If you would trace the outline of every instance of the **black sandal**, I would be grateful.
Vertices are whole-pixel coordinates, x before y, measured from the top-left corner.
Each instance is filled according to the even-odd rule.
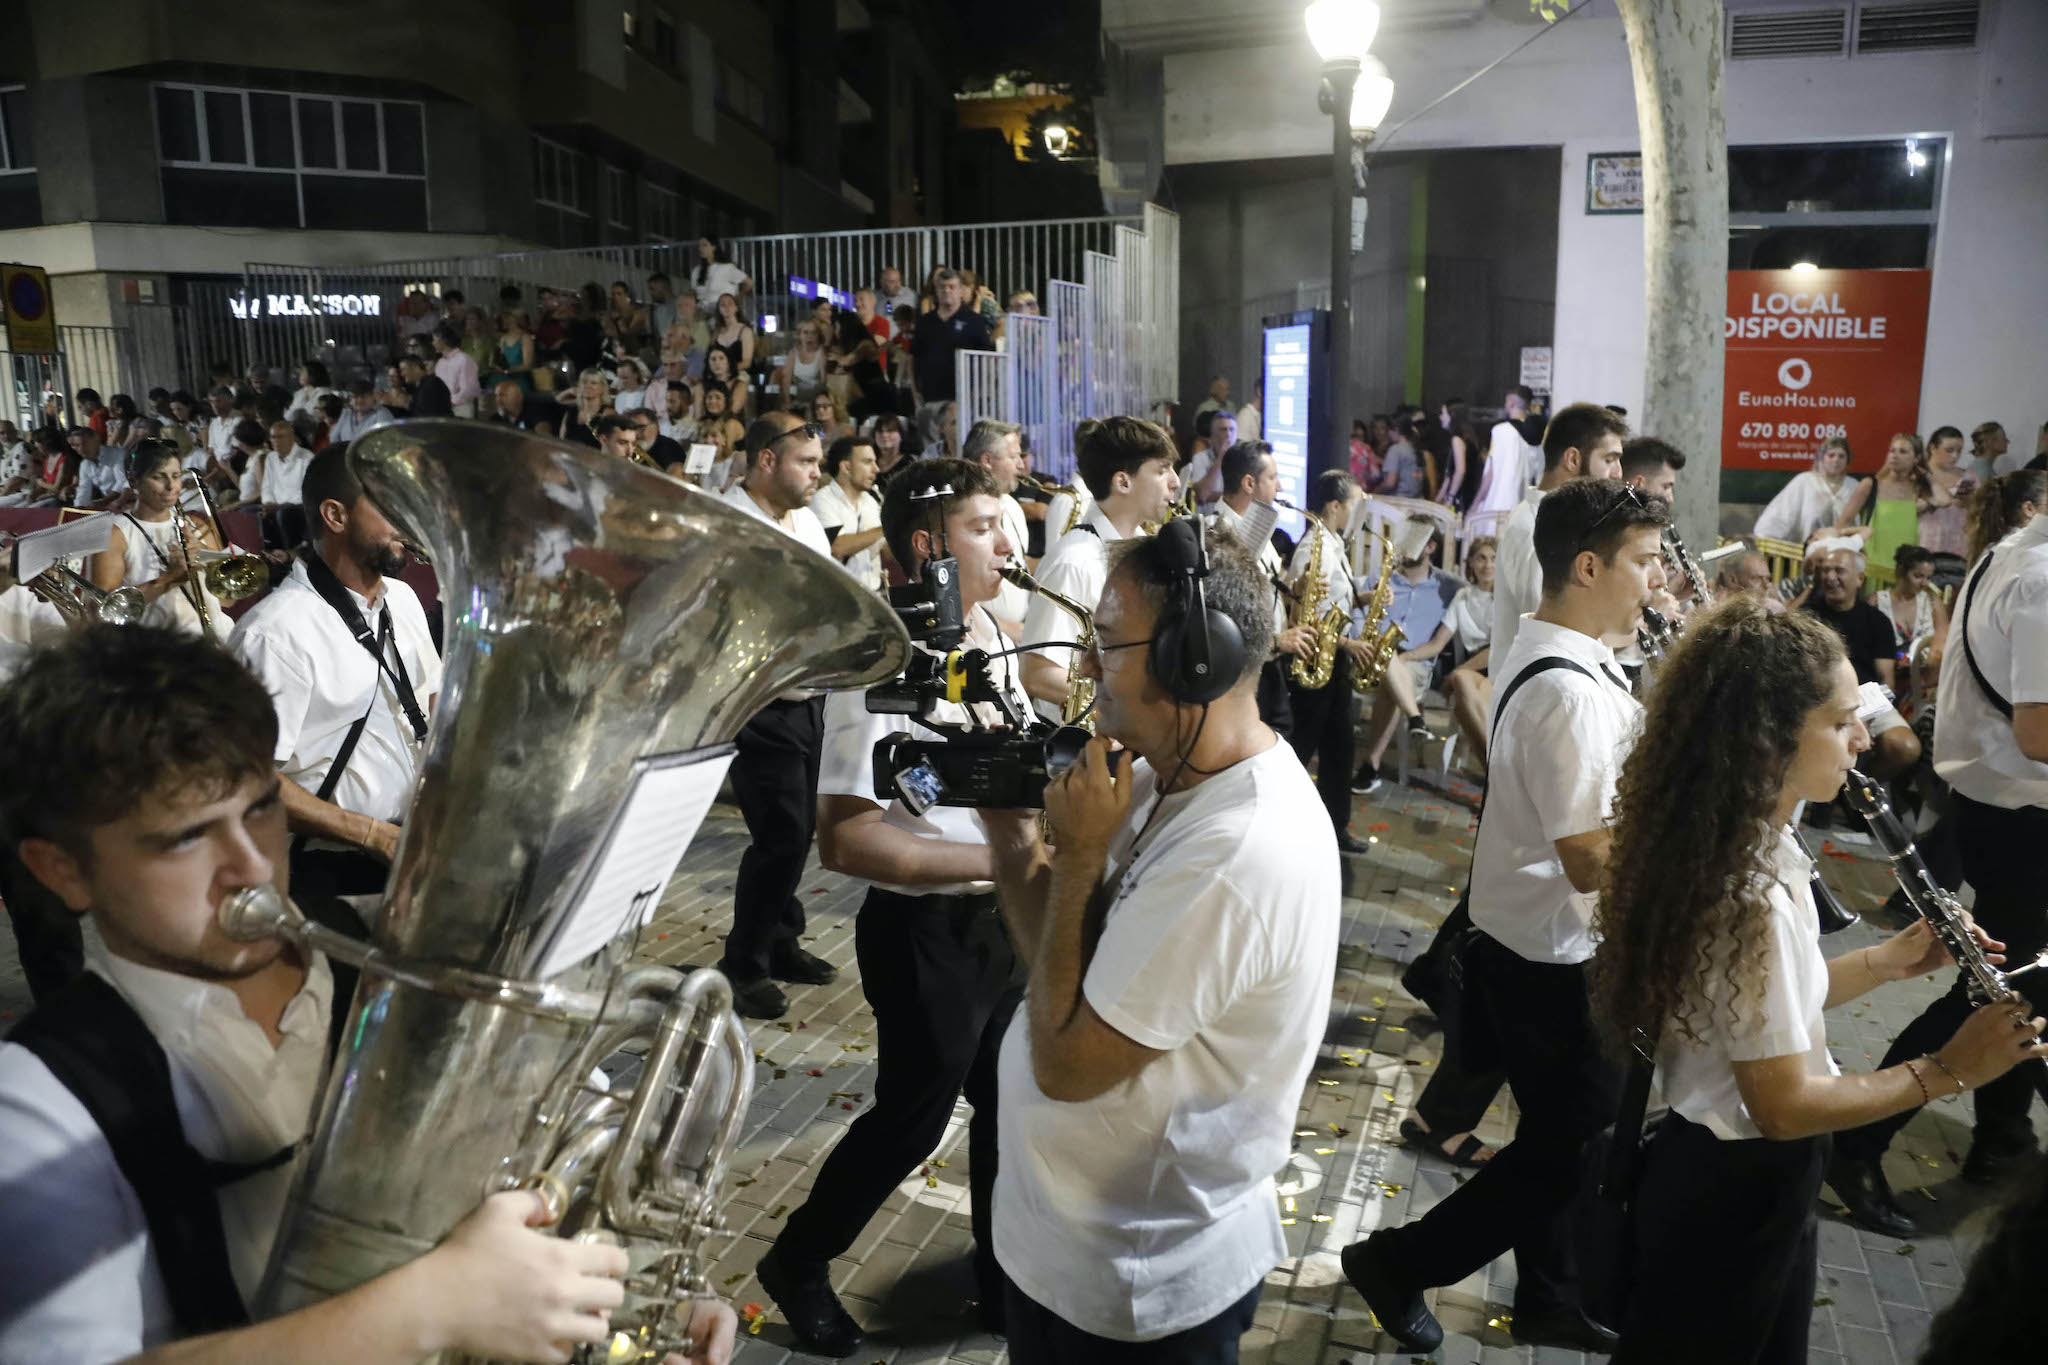
[[[1475,1159],[1476,1154],[1487,1145],[1474,1134],[1468,1134],[1455,1150],[1447,1152],[1435,1135],[1411,1116],[1400,1122],[1399,1130],[1403,1143],[1423,1153],[1448,1162],[1454,1166],[1467,1169],[1476,1169],[1485,1165],[1487,1161]]]

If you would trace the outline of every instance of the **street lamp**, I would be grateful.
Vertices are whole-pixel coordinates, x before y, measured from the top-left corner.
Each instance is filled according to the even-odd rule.
[[[1303,13],[1309,38],[1324,66],[1317,101],[1332,123],[1329,355],[1332,395],[1327,407],[1322,460],[1311,463],[1318,467],[1342,467],[1343,434],[1346,430],[1353,335],[1350,263],[1363,229],[1363,151],[1391,106],[1394,86],[1385,66],[1368,52],[1380,21],[1380,6],[1372,0],[1312,0]]]

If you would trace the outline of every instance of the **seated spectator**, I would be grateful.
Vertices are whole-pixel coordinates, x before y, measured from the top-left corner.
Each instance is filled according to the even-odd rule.
[[[636,449],[657,467],[679,476],[683,471],[687,452],[683,446],[660,432],[659,419],[651,409],[640,407],[628,411],[625,415],[631,421]]]
[[[132,397],[122,393],[116,393],[109,398],[107,404],[107,433],[104,444],[116,447],[124,453],[142,436],[138,424],[141,415]]]
[[[377,389],[369,379],[359,378],[350,382],[347,410],[334,420],[329,430],[329,443],[345,445],[365,432],[396,420],[395,413],[379,402]]]
[[[757,352],[757,337],[754,327],[740,314],[738,297],[728,293],[718,296],[707,357],[707,375],[735,385],[749,384]],[[715,353],[723,354],[727,362],[726,372],[720,376],[711,366],[710,356]],[[742,393],[736,390],[732,397],[740,400]]]
[[[74,395],[74,408],[78,424],[90,427],[104,442],[108,432],[108,412],[98,391],[92,388],[79,388]]]
[[[573,404],[565,409],[559,434],[564,441],[596,446],[598,442],[595,430],[597,418],[614,411],[609,377],[603,369],[593,366],[583,370],[579,375]]]
[[[35,485],[34,464],[28,445],[22,438],[14,423],[0,419],[0,506],[20,506],[29,501]]]
[[[1878,590],[1873,596],[1874,604],[1893,624],[1897,656],[1903,663],[1914,640],[1922,635],[1945,641],[1948,631],[1948,610],[1931,586],[1935,568],[1935,553],[1923,546],[1899,546],[1894,553],[1894,587]]]
[[[543,395],[529,393],[514,379],[507,377],[499,380],[493,392],[494,403],[491,421],[550,436],[555,434],[559,414],[556,406]]]
[[[299,385],[285,411],[285,420],[293,420],[303,415],[318,416],[321,396],[337,392],[332,388],[328,368],[319,360],[307,359],[298,370]]]
[[[329,444],[333,430],[347,408],[347,401],[341,394],[325,393],[318,401],[312,439],[308,447],[317,453]]]
[[[29,506],[59,506],[70,505],[77,486],[79,475],[79,457],[71,447],[67,433],[57,426],[46,426],[35,433],[40,462]]]
[[[1398,718],[1405,718],[1409,732],[1419,740],[1429,737],[1419,700],[1429,690],[1437,658],[1455,634],[1447,612],[1463,585],[1439,573],[1433,560],[1442,543],[1432,519],[1410,516],[1399,541],[1404,545],[1419,544],[1410,555],[1404,556],[1390,579],[1392,594],[1383,626],[1399,626],[1405,646],[1387,669],[1376,692],[1369,727],[1368,749],[1351,785],[1354,793],[1366,794],[1380,786],[1379,773]]]
[[[1453,718],[1483,773],[1488,758],[1486,721],[1491,709],[1490,640],[1494,617],[1493,587],[1497,548],[1494,536],[1476,536],[1466,549],[1465,570],[1467,584],[1453,600],[1446,616],[1460,659],[1447,677],[1442,690],[1450,701]]]
[[[237,423],[234,434],[234,450],[226,461],[221,462],[223,472],[230,477],[223,479],[209,478],[209,486],[215,489],[214,500],[219,509],[231,509],[253,501],[260,487],[262,455],[271,448],[267,428],[252,418]]]
[[[615,372],[616,387],[613,396],[613,406],[619,412],[629,412],[638,408],[651,406],[659,397],[658,392],[650,392],[650,378],[646,367],[636,358],[628,356],[620,359]]]
[[[605,325],[607,334],[616,340],[621,355],[637,355],[653,347],[654,333],[648,308],[634,298],[629,285],[624,281],[614,281],[611,287]]]
[[[798,326],[795,345],[778,362],[769,382],[782,406],[798,412],[825,388],[827,357],[824,332],[815,320],[807,320]]]
[[[707,355],[703,378],[695,385],[697,401],[701,404],[703,394],[713,388],[721,390],[725,398],[727,411],[737,417],[745,416],[750,391],[745,380],[734,371],[730,353],[714,347]]]
[[[714,385],[706,385],[701,393],[695,419],[695,442],[712,444],[716,451],[714,465],[730,464],[735,451],[739,450],[744,437],[745,425],[729,411],[727,390]],[[705,486],[716,492],[724,492],[724,481],[714,482],[707,477]]]
[[[1848,441],[1843,436],[1824,439],[1816,453],[1812,468],[1795,475],[1771,500],[1754,524],[1755,536],[1803,544],[1817,532],[1848,529],[1857,509],[1851,504],[1859,489],[1847,472],[1852,457]]]
[[[686,291],[676,297],[674,319],[663,332],[661,359],[665,364],[673,359],[682,365],[681,379],[695,380],[702,377],[706,355],[710,346],[711,330],[704,314],[700,312],[694,293]]]
[[[414,418],[451,417],[455,415],[449,386],[424,358],[407,354],[399,363],[399,374],[409,395],[407,417]]]
[[[828,446],[842,437],[854,434],[853,426],[840,412],[837,399],[828,391],[819,391],[812,396],[809,406],[809,421],[818,429],[821,441]]]
[[[1717,598],[1736,593],[1746,593],[1758,597],[1772,614],[1785,608],[1784,598],[1777,592],[1772,579],[1769,560],[1760,552],[1753,549],[1727,559],[1716,574],[1714,591]]]
[[[875,419],[869,432],[875,443],[877,458],[877,490],[885,489],[887,483],[904,465],[908,457],[905,448],[905,426],[902,418],[892,411],[880,415]]]
[[[124,468],[125,450],[104,442],[100,433],[91,426],[79,425],[71,428],[67,434],[70,445],[78,457],[77,477],[72,506],[93,507],[109,501],[127,489],[128,483]]]
[[[238,499],[244,505],[259,505],[265,513],[274,513],[279,506],[299,504],[305,472],[314,454],[298,442],[296,430],[289,422],[278,421],[268,429],[266,448],[253,453],[243,473]]]
[[[1843,640],[1859,682],[1875,682],[1891,690],[1898,686],[1894,626],[1885,614],[1862,598],[1865,576],[1863,557],[1850,550],[1832,549],[1816,557],[1815,583],[1802,608],[1830,626]],[[1869,723],[1873,746],[1857,765],[1875,777],[1886,780],[1910,770],[1920,757],[1921,745],[1908,724],[1894,708]],[[1807,822],[1826,829],[1830,817],[1827,813],[1809,809]]]
[[[687,384],[670,382],[664,392],[664,410],[659,421],[661,435],[686,446],[695,439],[696,420],[691,408],[691,391]]]
[[[654,339],[658,341],[666,336],[669,328],[676,322],[678,313],[671,280],[665,273],[656,271],[647,278],[647,309],[648,325]]]

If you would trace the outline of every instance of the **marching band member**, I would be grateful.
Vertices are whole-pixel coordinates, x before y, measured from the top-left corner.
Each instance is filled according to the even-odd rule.
[[[1269,533],[1256,547],[1258,565],[1273,589],[1273,645],[1261,666],[1257,690],[1260,719],[1286,739],[1292,734],[1293,722],[1286,677],[1287,662],[1313,645],[1313,632],[1306,627],[1287,626],[1289,590],[1285,585],[1282,559]],[[1219,475],[1224,492],[1215,505],[1211,523],[1213,530],[1239,537],[1244,517],[1255,503],[1271,505],[1280,493],[1280,479],[1270,443],[1251,440],[1235,442],[1221,455]]]
[[[1536,509],[1533,544],[1543,576],[1543,600],[1497,668],[1487,800],[1476,836],[1470,895],[1472,932],[1463,944],[1465,1061],[1475,1073],[1499,1065],[1522,1113],[1512,1141],[1419,1221],[1376,1233],[1342,1253],[1345,1273],[1385,1328],[1406,1350],[1433,1350],[1443,1331],[1423,1301],[1423,1289],[1455,1283],[1513,1248],[1518,1272],[1512,1330],[1518,1342],[1604,1350],[1606,1341],[1581,1318],[1566,1215],[1578,1186],[1579,1153],[1586,1140],[1614,1119],[1619,1073],[1601,1055],[1589,1012],[1585,967],[1595,948],[1588,921],[1609,857],[1608,809],[1626,746],[1634,739],[1640,710],[1602,637],[1632,627],[1650,594],[1663,584],[1664,505],[1612,480],[1573,480],[1555,488]]]
[[[1618,780],[1608,878],[1593,925],[1600,935],[1592,976],[1595,1017],[1617,1054],[1639,1033],[1655,1039],[1659,1086],[1672,1109],[1651,1138],[1632,1206],[1633,1246],[1617,1362],[1789,1365],[1805,1360],[1815,1291],[1816,1205],[1831,1131],[1908,1112],[1930,1098],[1984,1085],[2048,1048],[2036,1041],[2044,1021],[2008,1004],[1957,1012],[1952,1027],[1921,1038],[1926,1045],[1870,1074],[1840,1075],[1828,1052],[1823,1013],[1886,983],[1937,970],[1951,960],[1924,920],[1875,946],[1825,960],[1810,888],[1812,865],[1791,830],[1799,802],[1831,800],[1871,739],[1858,715],[1857,677],[1835,635],[1800,612],[1775,614],[1741,597],[1697,617],[1668,660],[1687,685],[1653,690],[1642,733]]]
[[[37,781],[0,786],[0,829],[38,879],[86,921],[88,972],[32,1011],[0,1050],[0,1362],[247,1365],[406,1365],[439,1351],[539,1362],[564,1360],[568,1344],[606,1340],[609,1311],[622,1303],[626,1252],[535,1232],[544,1201],[529,1190],[492,1195],[443,1242],[414,1261],[322,1303],[250,1326],[248,1309],[275,1241],[347,990],[326,958],[276,941],[230,942],[215,923],[216,903],[238,889],[267,883],[288,890],[286,806],[273,762],[275,723],[266,687],[226,651],[178,632],[141,626],[89,630],[39,652],[0,699],[0,748]],[[715,1310],[694,1364],[727,1360],[733,1339],[730,1309]]]
[[[1096,503],[1072,532],[1060,537],[1041,560],[1036,578],[1043,587],[1092,608],[1106,580],[1108,547],[1113,543],[1139,534],[1141,523],[1162,521],[1179,492],[1172,438],[1154,422],[1119,416],[1083,426],[1077,433],[1077,470]],[[1055,646],[1023,654],[1023,682],[1041,715],[1058,722],[1067,699],[1073,642],[1079,641],[1080,624],[1046,597],[1034,595],[1024,617],[1024,643]]]
[[[1115,547],[1084,672],[1097,682],[1099,736],[1045,794],[1054,846],[1040,842],[1036,813],[984,811],[1010,934],[1029,967],[1027,997],[1001,1047],[1001,1150],[994,1223],[997,1256],[1009,1279],[1008,1350],[1017,1365],[1115,1361],[1235,1363],[1266,1276],[1286,1253],[1272,1175],[1285,1161],[1304,1084],[1327,1025],[1339,916],[1338,860],[1313,790],[1292,750],[1258,719],[1255,690],[1272,623],[1268,585],[1246,548],[1188,518]]]
[[[104,591],[133,585],[150,604],[143,621],[200,634],[203,625],[189,594],[197,592],[205,599],[208,626],[215,637],[225,641],[235,626],[216,597],[206,590],[199,568],[187,564],[180,541],[179,517],[184,518],[184,538],[193,548],[222,549],[213,527],[207,518],[181,510],[179,492],[182,466],[175,448],[165,441],[139,441],[128,457],[129,484],[135,495],[133,508],[116,514],[107,549],[91,557],[88,576]]]
[[[916,815],[900,799],[878,804],[873,767],[875,744],[910,727],[902,716],[870,713],[862,693],[841,692],[827,700],[818,841],[825,868],[869,882],[854,928],[862,988],[877,1027],[875,1102],[855,1119],[819,1169],[810,1195],[792,1214],[756,1272],[807,1350],[840,1357],[859,1347],[864,1335],[830,1288],[828,1273],[892,1194],[940,1144],[962,1090],[972,1106],[969,1153],[975,1269],[984,1326],[1001,1331],[1004,1293],[988,1222],[997,1171],[996,1058],[1022,990],[1022,968],[996,909],[993,858],[981,822],[972,810],[937,804]],[[993,478],[979,465],[959,460],[920,460],[889,485],[882,516],[893,555],[915,581],[933,558],[953,557],[969,644],[996,654],[1006,643],[990,609],[1011,551]],[[1017,714],[1029,715],[1012,656],[991,663]],[[933,718],[956,724],[969,720],[966,705],[939,701]],[[986,725],[1003,719],[982,702],[975,717]]]
[[[1618,479],[1626,424],[1620,416],[1597,404],[1575,402],[1559,411],[1547,424],[1542,443],[1543,473],[1536,485],[1522,491],[1521,500],[1502,522],[1496,559],[1494,624],[1490,644],[1496,658],[1506,659],[1524,616],[1537,609],[1547,586],[1533,546],[1533,530],[1538,506],[1552,491],[1575,479]],[[1636,624],[1632,620],[1625,629],[1632,632]]]
[[[1014,495],[1025,466],[1020,443],[1022,428],[1015,424],[984,418],[975,422],[962,446],[962,458],[985,468],[998,487],[1004,534],[1011,547],[1011,564],[1024,567],[1029,525],[1021,504]],[[1011,641],[1019,641],[1032,596],[1016,584],[1006,581],[990,609]]]
[[[1289,672],[1287,685],[1294,726],[1290,739],[1304,767],[1313,759],[1317,765],[1316,784],[1342,854],[1364,854],[1371,848],[1349,832],[1354,750],[1352,677],[1355,669],[1371,659],[1371,643],[1340,633],[1329,677],[1321,688],[1306,688]],[[1339,608],[1346,614],[1346,632],[1358,597],[1342,532],[1364,494],[1356,480],[1346,472],[1331,469],[1318,475],[1308,496],[1309,510],[1321,525],[1310,523],[1296,548],[1288,569],[1295,600],[1321,601],[1319,616]],[[1310,560],[1319,550],[1321,583],[1307,581]],[[1307,657],[1316,648],[1313,638],[1303,643],[1301,657]],[[1302,625],[1313,633],[1314,620]]]

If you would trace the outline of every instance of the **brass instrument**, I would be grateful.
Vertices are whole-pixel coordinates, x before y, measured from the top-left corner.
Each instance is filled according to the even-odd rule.
[[[1289,676],[1301,687],[1314,691],[1328,685],[1334,669],[1336,648],[1350,617],[1347,607],[1326,603],[1327,595],[1323,565],[1324,524],[1311,513],[1282,501],[1280,505],[1296,510],[1308,523],[1312,536],[1308,560],[1297,582],[1289,613],[1288,629],[1306,626],[1314,633],[1314,648],[1310,654],[1293,656],[1289,664]]]
[[[1377,529],[1366,528],[1379,542],[1381,547],[1381,564],[1379,576],[1368,598],[1360,637],[1371,643],[1371,653],[1367,663],[1353,671],[1352,684],[1354,692],[1362,694],[1370,692],[1380,684],[1406,639],[1404,627],[1390,620],[1380,629],[1390,607],[1393,587],[1392,581],[1397,553],[1393,542]]]
[[[123,587],[110,591],[103,589],[61,562],[50,566],[23,584],[40,599],[52,606],[72,624],[98,624],[127,625],[137,623],[146,611],[147,601],[136,587]]]
[[[1170,505],[1161,521],[1141,523],[1140,532],[1145,535],[1156,535],[1163,526],[1174,520],[1195,515],[1196,511],[1195,488],[1191,482],[1177,501]]]
[[[338,945],[309,928],[274,894],[237,892],[217,912],[230,936],[285,935],[361,960],[363,972],[254,1310],[262,1318],[335,1295],[418,1256],[447,1234],[492,1189],[537,1188],[563,1236],[624,1240],[634,1268],[604,1361],[658,1360],[681,1345],[693,1299],[711,1294],[706,1239],[720,1229],[721,1176],[743,1124],[754,1056],[720,973],[627,965],[644,913],[606,900],[592,954],[559,969],[548,958],[579,909],[580,889],[646,759],[709,750],[720,754],[759,709],[790,688],[866,687],[899,673],[911,654],[907,634],[880,598],[776,529],[690,487],[595,451],[481,422],[417,420],[372,430],[350,447],[350,469],[408,541],[430,547],[448,601],[445,682],[371,943]],[[626,1045],[646,1050],[632,1089],[594,1087],[591,1069]]]
[[[174,504],[173,514],[178,530],[180,546],[192,575],[186,582],[200,585],[223,603],[237,601],[267,587],[269,580],[267,567],[262,559],[237,549],[227,538],[209,487],[197,470],[184,470],[179,477],[181,490],[189,480],[200,496],[220,548],[216,556],[203,551],[196,557],[189,543],[182,507]],[[207,612],[195,588],[191,597],[204,625],[207,619]],[[198,565],[208,560],[203,571]]]
[[[1071,651],[1067,672],[1067,698],[1062,707],[1062,724],[1081,726],[1093,734],[1094,728],[1093,706],[1095,681],[1080,674],[1081,662],[1095,645],[1092,611],[1066,595],[1047,589],[1022,567],[1012,564],[1003,566],[1000,572],[1005,580],[1026,591],[1043,597],[1073,617],[1080,627],[1080,637]]]
[[[1052,484],[1028,474],[1019,473],[1019,482],[1051,497],[1063,494],[1070,496],[1070,510],[1065,524],[1057,534],[1062,535],[1072,531],[1079,523],[1083,516],[1085,507],[1092,501],[1078,485],[1078,481],[1074,484]],[[1058,539],[1056,534],[1047,541]]]

